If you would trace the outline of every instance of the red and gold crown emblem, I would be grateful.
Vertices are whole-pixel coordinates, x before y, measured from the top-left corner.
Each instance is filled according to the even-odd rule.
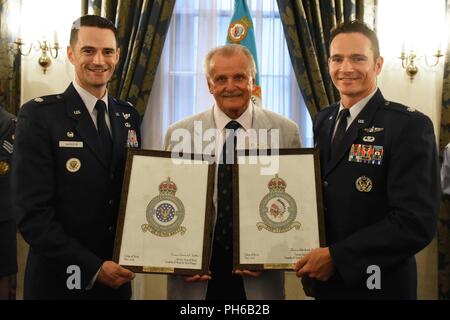
[[[159,191],[161,195],[175,195],[177,188],[176,184],[170,180],[170,177],[168,177],[168,179],[162,182],[159,186]]]
[[[268,187],[271,192],[285,192],[286,186],[287,186],[286,182],[282,179],[277,176],[279,175],[275,175],[275,178],[271,179],[268,184]]]

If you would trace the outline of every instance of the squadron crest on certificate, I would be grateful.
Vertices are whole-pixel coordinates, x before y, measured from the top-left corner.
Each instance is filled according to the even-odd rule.
[[[295,220],[297,216],[297,206],[295,201],[289,194],[285,192],[287,186],[286,182],[277,175],[269,181],[268,186],[270,192],[264,197],[260,203],[259,211],[262,221],[256,224],[259,231],[266,229],[271,232],[276,233],[284,233],[289,231],[294,228],[298,230],[300,228],[301,224]]]
[[[184,206],[180,199],[176,197],[177,187],[175,183],[171,181],[170,177],[166,180],[159,184],[159,195],[153,198],[148,205],[146,211],[146,217],[148,224],[143,224],[141,227],[144,233],[148,231],[157,236],[164,237],[168,237],[179,233],[182,235],[186,232],[186,228],[181,225],[184,219],[185,212],[184,210]]]

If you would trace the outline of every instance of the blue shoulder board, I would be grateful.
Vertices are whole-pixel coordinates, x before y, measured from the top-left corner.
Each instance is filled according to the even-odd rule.
[[[113,97],[113,101],[118,104],[124,106],[130,107],[134,109],[136,107],[130,102],[126,101],[114,98]]]
[[[397,111],[406,114],[410,115],[415,114],[421,114],[421,112],[420,112],[414,108],[403,105],[399,103],[389,101],[385,101],[384,105],[385,107],[385,109],[390,110]]]
[[[45,105],[57,103],[60,103],[64,101],[64,99],[62,95],[58,94],[59,95],[50,95],[46,96],[38,97],[27,102],[35,105]]]

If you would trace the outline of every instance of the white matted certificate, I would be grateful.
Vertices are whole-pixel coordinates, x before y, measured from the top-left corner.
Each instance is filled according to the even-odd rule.
[[[193,155],[183,162],[172,160],[170,152],[130,149],[128,153],[114,252],[114,260],[132,271],[146,273],[187,274],[206,274],[208,270],[210,246],[210,240],[209,235],[211,223],[212,198],[214,183],[214,167],[203,161],[193,161]]]
[[[320,169],[317,149],[280,149],[278,155],[251,155],[248,150],[245,155],[238,156],[237,163],[234,167],[234,226],[234,269],[242,269],[260,270],[269,269],[282,269],[289,270],[293,269],[293,264],[313,249],[325,244]]]

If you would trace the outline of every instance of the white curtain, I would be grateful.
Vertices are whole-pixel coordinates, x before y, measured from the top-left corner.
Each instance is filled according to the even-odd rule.
[[[217,46],[225,44],[227,31],[233,11],[234,0],[177,0],[176,5],[153,87],[142,125],[143,145],[144,149],[161,149],[167,127],[174,122],[207,109],[214,103],[208,90],[203,67],[203,61],[208,51]],[[283,114],[299,124],[304,146],[312,146],[312,127],[310,118],[297,85],[291,64],[278,11],[276,0],[247,0],[251,11],[254,25],[261,80],[263,103],[264,108]]]

